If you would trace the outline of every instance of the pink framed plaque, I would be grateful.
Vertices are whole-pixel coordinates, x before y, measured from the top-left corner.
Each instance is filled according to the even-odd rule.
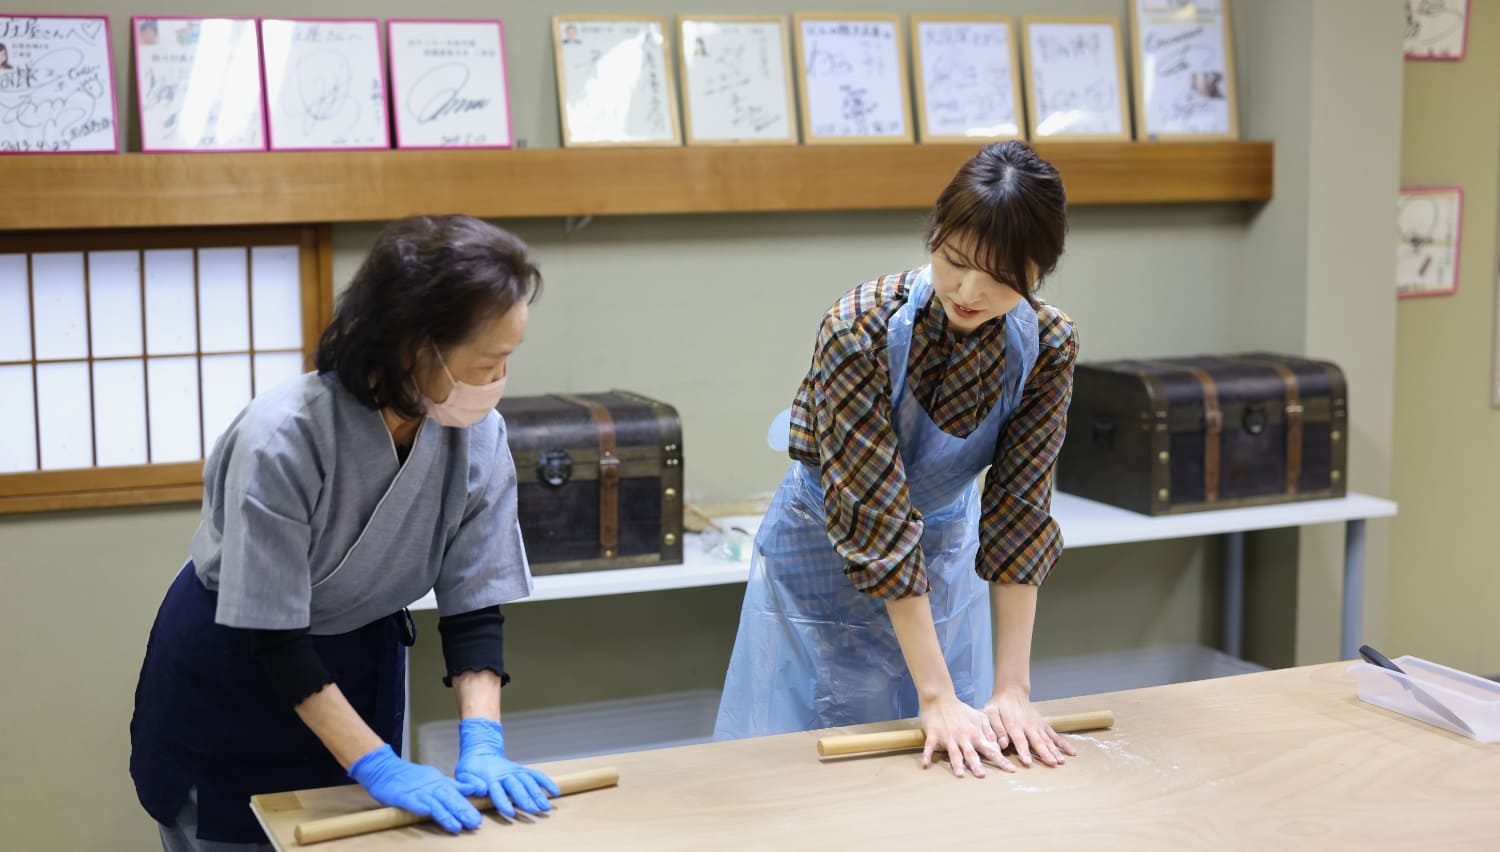
[[[40,16],[0,14],[0,154],[113,152],[118,150],[118,126],[110,29],[106,17],[57,15]]]
[[[392,86],[392,102],[398,147],[403,149],[464,147],[507,148],[515,144],[509,99],[503,22],[496,20],[397,19],[388,21],[388,41]]]
[[[258,29],[252,18],[148,17],[136,16],[131,19],[137,81],[138,111],[142,151],[160,152],[265,150],[266,144],[264,102],[260,69]]]
[[[1396,261],[1397,292],[1400,298],[1451,295],[1458,291],[1461,254],[1463,190],[1457,186],[1402,188],[1399,198]]]
[[[390,148],[384,67],[379,22],[373,19],[304,18],[264,18],[259,21],[269,147],[274,150],[328,150],[381,149]]]

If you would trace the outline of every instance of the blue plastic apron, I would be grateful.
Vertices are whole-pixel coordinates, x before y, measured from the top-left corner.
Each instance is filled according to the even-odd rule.
[[[170,825],[186,800],[189,788],[197,786],[199,839],[239,843],[268,843],[248,805],[251,795],[350,783],[346,772],[274,689],[251,650],[251,632],[215,624],[216,594],[203,586],[189,561],[168,590],[151,631],[136,694],[132,720],[130,769],[140,803],[159,822]],[[379,737],[400,752],[405,700],[405,647],[413,637],[404,610],[346,634],[311,637],[317,653],[349,702]]]
[[[758,531],[740,622],[715,729],[715,739],[757,736],[912,717],[918,713],[917,696],[882,598],[859,593],[844,573],[845,562],[829,540],[819,471],[793,461]],[[891,318],[887,333],[889,371],[892,378],[893,422],[912,504],[923,516],[922,548],[930,586],[929,598],[940,643],[959,698],[970,704],[987,699],[993,687],[993,656],[987,583],[975,573],[980,507],[978,475],[992,462],[1000,435],[1020,400],[1039,349],[1036,313],[1024,299],[1005,318],[1005,358],[1002,395],[980,426],[963,439],[941,430],[909,391],[906,374],[915,315],[932,297],[930,270],[924,268],[914,282],[908,302]]]

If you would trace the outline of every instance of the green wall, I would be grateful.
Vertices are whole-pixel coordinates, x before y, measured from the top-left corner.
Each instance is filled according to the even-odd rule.
[[[1497,208],[1500,199],[1500,1],[1473,0],[1467,58],[1461,62],[1411,62],[1406,64],[1401,182],[1405,186],[1459,185],[1465,189],[1459,287],[1457,295],[1402,300],[1397,308],[1395,437],[1399,448],[1392,475],[1395,497],[1402,502],[1402,518],[1392,531],[1391,562],[1408,570],[1393,572],[1387,609],[1391,655],[1411,653],[1483,675],[1500,675],[1500,627],[1493,618],[1500,595],[1491,528],[1500,498],[1500,412],[1489,404],[1496,377],[1493,357],[1496,335]]]

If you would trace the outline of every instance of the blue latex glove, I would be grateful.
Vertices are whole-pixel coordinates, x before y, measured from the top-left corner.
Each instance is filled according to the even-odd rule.
[[[533,815],[551,810],[547,795],[556,796],[561,794],[554,781],[540,771],[529,769],[505,757],[502,724],[491,719],[471,718],[460,722],[460,756],[455,769],[455,777],[463,794],[469,796],[489,796],[500,813],[509,818],[515,818],[517,809]]]
[[[397,756],[387,743],[362,756],[351,766],[349,773],[373,798],[385,805],[398,807],[416,814],[430,817],[451,833],[460,833],[464,828],[475,829],[481,825],[482,818],[478,810],[465,799],[458,784],[435,768],[409,762]]]

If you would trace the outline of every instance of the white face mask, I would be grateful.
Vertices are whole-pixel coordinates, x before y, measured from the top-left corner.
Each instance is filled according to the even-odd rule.
[[[444,401],[436,402],[424,394],[422,400],[427,416],[446,427],[466,428],[480,421],[493,410],[503,395],[507,375],[492,383],[483,385],[473,385],[462,382],[454,378],[434,345],[433,350],[452,385],[450,392]]]

